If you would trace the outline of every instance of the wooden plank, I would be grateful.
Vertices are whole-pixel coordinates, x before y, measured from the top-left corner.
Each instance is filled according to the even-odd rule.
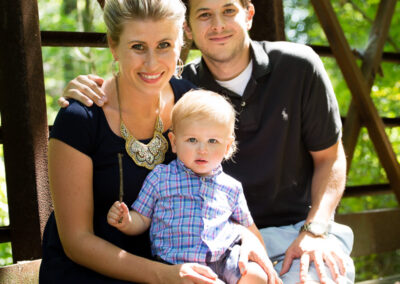
[[[47,46],[70,47],[101,47],[108,48],[107,38],[105,33],[87,32],[78,32],[56,31],[41,31],[42,46]]]
[[[332,57],[334,56],[332,51],[330,47],[328,46],[316,45],[308,44],[308,46],[312,48],[315,52],[321,56]],[[383,52],[382,55],[382,61],[394,63],[400,63],[400,53],[392,52]],[[363,56],[358,50],[354,49],[351,50],[353,54],[356,58],[361,59],[363,58]]]
[[[354,244],[351,256],[359,256],[368,255],[374,253],[379,253],[393,251],[400,248],[400,209],[396,208],[397,209],[385,209],[369,211],[358,213],[345,214],[336,216],[335,220],[340,223],[345,224],[351,227],[354,233]]]
[[[368,90],[371,90],[375,76],[379,69],[384,45],[387,39],[391,21],[394,13],[394,9],[396,4],[396,0],[382,0],[379,5],[376,17],[370,32],[367,47],[363,55],[363,59],[361,69],[363,75],[367,83]],[[343,143],[346,151],[347,163],[347,170],[349,171],[354,152],[361,127],[361,120],[359,115],[359,111],[352,100],[347,115],[348,120],[344,126],[343,135]]]
[[[0,47],[0,101],[4,149],[4,155],[10,222],[10,230],[14,263],[20,260],[27,260],[41,257],[41,236],[51,208],[50,196],[48,188],[47,167],[47,147],[48,131],[45,101],[40,36],[38,16],[37,1],[25,0],[16,0],[12,1],[0,1],[1,37],[4,43]]]
[[[5,227],[0,227],[0,243],[10,242],[11,241],[11,237],[10,228],[9,226],[3,226]]]
[[[400,284],[400,274],[396,274],[398,275],[394,275],[386,277],[382,277],[377,279],[369,280],[358,282],[355,283],[360,284]]]
[[[32,261],[22,261],[16,264],[2,267],[0,267],[0,283],[15,284],[37,284],[38,282],[39,269],[41,261],[40,259]]]
[[[372,184],[368,185],[350,186],[346,186],[345,192],[343,197],[357,197],[369,195],[388,194],[393,193],[393,191],[390,186],[389,184]]]
[[[346,169],[347,173],[350,171],[351,165],[354,155],[355,147],[356,147],[361,128],[362,124],[360,116],[352,99],[347,113],[345,125],[343,127],[343,133],[342,140],[346,155],[347,167]]]
[[[361,71],[356,62],[341,28],[330,1],[326,0],[311,0],[312,3],[327,37],[339,66],[350,90],[353,95],[353,98],[360,115],[368,130],[369,134],[379,158],[395,193],[398,201],[400,202],[400,166],[391,144],[386,134],[383,123],[369,95],[367,84],[364,79]]]

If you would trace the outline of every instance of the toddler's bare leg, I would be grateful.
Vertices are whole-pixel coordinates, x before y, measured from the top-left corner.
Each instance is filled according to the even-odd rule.
[[[243,276],[239,280],[238,284],[263,284],[268,283],[268,277],[264,270],[256,263],[254,262],[249,262],[248,265],[247,273]]]

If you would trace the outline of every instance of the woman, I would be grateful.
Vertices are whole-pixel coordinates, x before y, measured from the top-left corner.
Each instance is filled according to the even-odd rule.
[[[88,108],[75,101],[70,101],[70,107],[61,110],[54,124],[49,143],[49,169],[50,187],[55,211],[50,217],[45,230],[43,242],[43,256],[40,271],[39,283],[119,283],[136,282],[159,283],[217,283],[216,275],[208,268],[197,264],[188,264],[171,266],[150,260],[150,248],[147,233],[137,237],[128,237],[106,223],[107,210],[117,198],[130,205],[135,199],[147,174],[156,164],[169,162],[174,158],[166,140],[167,130],[170,126],[170,115],[173,104],[184,93],[194,87],[188,82],[173,78],[183,40],[182,27],[186,10],[180,0],[107,0],[104,10],[104,17],[108,32],[109,45],[115,61],[119,63],[119,73],[105,82],[102,87],[108,98],[108,103],[101,108],[95,106]],[[242,253],[245,262],[250,254],[258,262],[258,255],[251,249]]]
[[[106,224],[107,210],[119,195],[129,204],[134,201],[149,170],[161,161],[168,162],[173,158],[165,139],[166,131],[170,126],[170,112],[175,101],[185,92],[193,87],[187,82],[171,79],[174,74],[182,43],[182,31],[185,9],[180,0],[128,0],[124,1],[107,0],[104,11],[104,17],[108,31],[108,40],[113,57],[119,64],[119,75],[106,81],[103,88],[109,96],[109,103],[102,108],[95,107],[87,108],[76,102],[72,102],[69,108],[61,110],[56,120],[49,143],[49,169],[50,185],[55,213],[50,216],[45,232],[43,243],[43,257],[40,273],[40,283],[122,283],[126,281],[160,283],[178,283],[181,274],[196,275],[197,281],[204,277],[210,283],[214,282],[214,275],[208,268],[192,264],[181,266],[170,266],[152,261],[146,258],[150,256],[147,234],[134,238],[129,238]],[[143,155],[131,152],[130,157],[124,149],[128,141],[132,147],[142,147]],[[120,167],[123,178],[123,194],[120,194]],[[120,121],[124,124],[122,128],[126,137],[121,137]],[[119,161],[118,153],[124,153]]]

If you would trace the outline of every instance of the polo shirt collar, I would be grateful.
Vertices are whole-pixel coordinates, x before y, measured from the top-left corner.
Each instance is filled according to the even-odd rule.
[[[177,166],[178,170],[183,171],[190,175],[190,176],[199,178],[200,177],[207,179],[211,179],[214,180],[218,175],[222,173],[222,166],[220,165],[212,171],[212,174],[207,176],[201,176],[197,174],[187,167],[186,167],[182,161],[177,158]]]
[[[251,55],[253,60],[253,68],[252,75],[257,79],[269,73],[271,68],[270,65],[269,57],[267,53],[264,49],[263,45],[268,44],[268,42],[265,42],[251,41],[250,44]]]

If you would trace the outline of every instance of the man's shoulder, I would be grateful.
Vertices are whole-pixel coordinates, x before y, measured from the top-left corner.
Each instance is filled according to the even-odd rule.
[[[304,44],[290,42],[284,41],[277,41],[273,42],[267,41],[253,41],[253,49],[261,50],[267,54],[272,61],[277,59],[282,60],[286,59],[290,60],[305,61],[314,61],[318,56],[311,47]]]

